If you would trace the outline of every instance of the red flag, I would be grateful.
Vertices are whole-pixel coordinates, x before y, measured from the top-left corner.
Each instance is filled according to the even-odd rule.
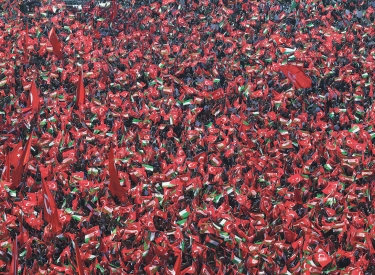
[[[110,180],[109,189],[112,195],[118,197],[121,201],[125,201],[125,188],[123,188],[120,184],[117,171],[115,166],[113,149],[111,146],[109,154],[109,168]]]
[[[17,236],[13,241],[12,256],[12,260],[10,270],[10,275],[17,275],[18,273],[18,249]]]
[[[27,51],[28,43],[29,32],[28,29],[28,21],[26,24],[26,34],[24,40],[23,49],[24,47],[24,62],[26,63],[28,60],[28,49]]]
[[[290,79],[293,84],[297,89],[302,88],[307,88],[311,87],[312,83],[311,79],[306,75],[302,69],[294,65],[287,65],[283,66],[280,66],[280,69],[284,74],[286,76]]]
[[[176,250],[175,255],[177,254],[177,258],[175,263],[174,266],[174,274],[179,275],[180,275],[181,271],[182,257],[182,253],[181,251],[177,252]]]
[[[83,263],[81,258],[80,251],[78,247],[78,245],[75,239],[74,241],[75,247],[76,259],[78,270],[78,274],[81,275],[85,275],[84,270]]]
[[[33,81],[31,85],[29,97],[28,102],[29,107],[30,107],[36,111],[40,110],[39,109],[40,102],[39,98],[39,94],[37,89],[36,86],[35,81]]]
[[[85,92],[83,79],[83,75],[82,68],[80,72],[78,87],[77,88],[77,93],[76,98],[77,96],[77,100],[76,102],[78,107],[84,104],[85,102]]]
[[[10,154],[7,154],[6,159],[5,166],[4,166],[1,179],[6,181],[9,182],[10,182]]]
[[[26,44],[28,44],[29,32],[28,22],[26,22]]]
[[[60,59],[62,59],[63,55],[61,49],[61,45],[59,40],[55,32],[54,28],[52,28],[48,35],[49,39],[50,42],[53,48],[53,51],[56,56]]]
[[[20,233],[18,237],[18,241],[19,241],[21,246],[25,243],[26,243],[29,238],[28,233],[28,231],[24,231],[23,224],[23,218],[21,215],[19,218],[20,222],[19,223],[20,230]]]
[[[10,164],[14,166],[12,167],[17,167],[23,151],[22,145],[22,141],[20,141],[13,149],[11,153],[10,154]]]
[[[25,148],[22,153],[21,157],[18,163],[12,173],[12,182],[11,186],[8,186],[12,189],[16,189],[19,185],[20,184],[23,172],[24,165],[26,165],[29,159],[30,154],[31,142],[32,137],[34,133],[33,131],[30,135],[25,147]]]
[[[113,18],[116,18],[118,11],[118,5],[115,0],[113,1],[112,2],[112,11],[110,20],[111,22],[115,19]]]
[[[49,223],[52,225],[52,229],[53,233],[60,233],[62,229],[62,227],[59,220],[59,216],[57,207],[54,199],[44,179],[44,177],[42,177],[42,188],[43,192],[44,212],[44,219]]]

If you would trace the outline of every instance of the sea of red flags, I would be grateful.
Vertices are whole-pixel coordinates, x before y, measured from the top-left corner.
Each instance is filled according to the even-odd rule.
[[[293,1],[289,10],[283,10],[278,3],[221,1],[214,5],[209,1],[186,1],[164,0],[131,10],[114,0],[108,9],[96,8],[78,16],[59,3],[43,4],[24,24],[14,18],[19,14],[13,1],[5,3],[3,8],[9,10],[0,21],[0,37],[4,45],[0,53],[0,65],[4,77],[0,82],[1,99],[10,98],[1,111],[0,160],[2,167],[0,187],[0,206],[2,217],[0,224],[0,253],[11,254],[11,260],[0,259],[0,267],[8,274],[43,274],[50,272],[79,275],[144,271],[147,275],[162,274],[257,274],[264,270],[271,274],[340,274],[367,274],[375,261],[372,240],[375,235],[372,198],[374,121],[373,88],[374,53],[369,42],[375,31],[373,23],[362,27],[361,18],[374,19],[375,10],[370,5],[362,16],[363,3],[330,5]],[[47,262],[32,257],[40,252],[34,243],[44,247]],[[310,18],[312,13],[321,15],[321,24]],[[65,244],[57,254],[55,243]],[[291,18],[305,17],[294,24]],[[82,24],[83,14],[89,20]]]

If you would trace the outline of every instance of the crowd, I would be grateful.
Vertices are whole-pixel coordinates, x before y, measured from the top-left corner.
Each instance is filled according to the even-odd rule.
[[[76,254],[79,250],[85,274],[375,274],[374,154],[375,118],[373,86],[375,62],[375,2],[356,0],[327,1],[311,0],[276,1],[164,0],[160,1],[112,1],[111,6],[102,8],[89,1],[81,10],[68,9],[63,2],[43,1],[25,6],[18,1],[1,1],[0,32],[0,167],[2,174],[0,185],[0,273],[9,275],[18,249],[17,267],[20,274],[80,274]],[[312,81],[311,88],[299,89],[278,68],[286,64],[299,66]],[[56,235],[45,218],[44,181],[55,201],[61,229]],[[109,152],[112,147],[119,179],[125,195],[120,197],[110,191]],[[19,186],[12,185],[19,159],[18,150],[25,156],[29,143],[30,153],[23,169]],[[56,56],[48,35],[53,27],[62,47],[63,58]],[[76,106],[81,70],[85,92],[84,105]],[[33,81],[40,99],[37,108],[31,107]]]

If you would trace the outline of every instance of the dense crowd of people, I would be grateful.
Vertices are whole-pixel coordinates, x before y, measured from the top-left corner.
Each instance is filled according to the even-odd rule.
[[[8,274],[14,256],[14,238],[18,239],[17,267],[21,274],[78,274],[75,240],[87,274],[375,274],[374,183],[374,124],[373,89],[375,45],[375,2],[346,0],[336,1],[303,0],[281,1],[164,0],[160,1],[112,1],[110,6],[102,8],[90,1],[79,10],[67,8],[64,2],[43,1],[26,6],[17,1],[2,1],[0,21],[0,160],[2,172],[0,199],[0,272]],[[56,235],[44,218],[43,180],[47,184],[58,208],[61,231]],[[312,88],[299,89],[278,69],[287,63],[301,67],[312,81]],[[116,168],[125,195],[121,199],[109,191],[109,148],[113,148]],[[31,143],[29,158],[23,169],[19,186],[13,187],[18,149],[25,152],[29,139]],[[55,55],[48,34],[53,27],[62,46],[62,59]],[[86,99],[77,109],[77,89],[82,71]],[[38,108],[30,108],[33,81],[40,97]],[[11,166],[6,165],[8,156],[13,156]]]

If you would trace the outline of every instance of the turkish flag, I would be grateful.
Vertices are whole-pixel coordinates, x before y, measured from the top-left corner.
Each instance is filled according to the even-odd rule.
[[[33,110],[38,111],[39,109],[40,102],[39,95],[38,91],[36,87],[35,81],[33,81],[31,85],[29,97],[28,102],[28,106],[32,108]]]
[[[118,197],[124,203],[126,199],[125,194],[125,188],[121,186],[119,180],[117,171],[115,166],[113,149],[111,146],[109,154],[109,168],[110,180],[109,189],[112,195]]]
[[[20,233],[18,237],[18,239],[20,243],[21,247],[24,243],[26,243],[29,238],[28,230],[24,231],[23,224],[23,218],[21,215],[19,218],[20,223],[19,221],[19,223]]]
[[[75,239],[74,241],[75,247],[76,259],[78,270],[78,274],[81,275],[85,275],[84,270],[83,262],[82,261],[80,251],[77,243]]]
[[[7,154],[6,159],[6,160],[3,170],[1,179],[6,181],[9,182],[10,182],[10,154]]]
[[[311,80],[304,72],[300,67],[293,65],[287,65],[283,66],[280,66],[280,70],[284,73],[284,75],[288,77],[293,84],[297,89],[304,88],[308,88],[312,86],[312,82]]]
[[[46,221],[52,225],[52,232],[56,234],[61,232],[62,231],[62,227],[59,220],[59,216],[57,207],[54,199],[44,179],[44,177],[42,177],[43,202],[44,208],[44,217],[45,221]]]
[[[30,154],[31,142],[32,137],[34,133],[33,131],[30,135],[25,147],[25,148],[22,153],[21,157],[18,163],[12,173],[12,184],[8,187],[11,189],[16,189],[19,185],[21,181],[23,172],[24,165],[26,165],[29,159]]]
[[[17,167],[20,159],[23,152],[22,143],[22,141],[20,141],[13,149],[11,153],[10,154],[10,164],[14,166],[12,167]]]
[[[12,253],[12,260],[10,270],[10,275],[17,275],[18,273],[18,247],[17,238],[14,238],[13,242]]]
[[[83,74],[82,69],[81,69],[79,77],[79,80],[78,84],[76,98],[77,96],[76,102],[78,107],[84,104],[85,102],[85,92],[83,78]]]
[[[56,56],[60,59],[62,59],[63,55],[61,49],[61,44],[55,32],[54,28],[52,28],[48,34],[49,40],[53,48],[53,51]]]

